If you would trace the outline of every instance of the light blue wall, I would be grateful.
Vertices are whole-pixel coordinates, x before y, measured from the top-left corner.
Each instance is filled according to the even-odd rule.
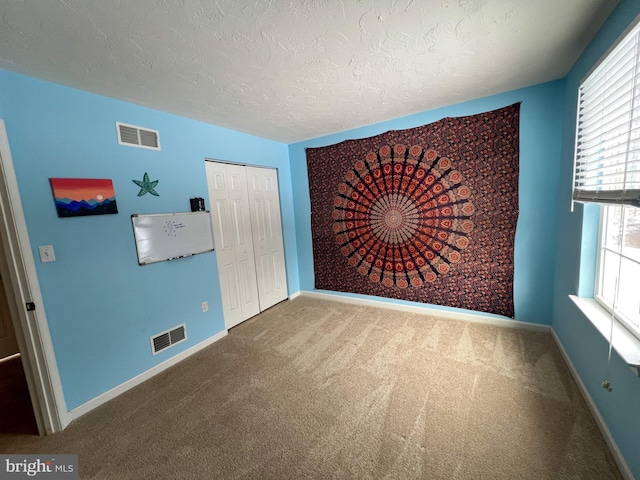
[[[637,433],[640,429],[640,414],[636,406],[640,393],[640,382],[614,354],[612,377],[614,391],[608,394],[599,386],[605,370],[606,342],[568,300],[568,294],[589,292],[593,271],[593,214],[584,220],[579,204],[574,213],[569,213],[577,89],[579,81],[640,11],[639,1],[623,0],[565,79],[302,142],[289,146],[18,75],[0,71],[0,116],[5,120],[34,255],[39,245],[53,244],[58,261],[50,264],[36,264],[68,409],[75,407],[224,329],[214,253],[142,267],[138,267],[129,214],[188,210],[188,197],[202,196],[208,199],[203,157],[276,167],[279,173],[289,292],[314,289],[309,199],[305,148],[329,145],[346,139],[373,136],[388,130],[412,128],[450,116],[470,115],[521,101],[520,215],[516,237],[514,295],[517,320],[547,324],[551,322],[607,423],[635,476],[640,479],[640,459],[637,455]],[[48,181],[50,177],[113,178],[119,209],[119,215],[65,219],[57,218]],[[162,152],[118,146],[115,139],[115,120],[160,130]],[[187,324],[189,340],[155,357],[150,355],[149,336],[183,322]],[[132,179],[140,179],[146,170],[158,184],[159,197],[138,197]],[[207,300],[211,310],[201,313],[200,302]],[[592,239],[580,248],[582,238]]]
[[[297,255],[294,236],[291,182],[286,145],[0,70],[0,98],[47,317],[63,386],[67,408],[72,409],[224,329],[215,253],[207,253],[188,258],[138,267],[130,214],[190,211],[189,197],[204,196],[209,207],[204,157],[278,168],[290,293],[298,290]],[[119,214],[58,219],[49,183],[49,177],[107,178],[113,179]],[[156,151],[117,145],[115,125],[117,121],[159,130],[162,150]],[[184,322],[189,340],[152,357],[149,337]],[[139,189],[131,179],[142,179],[146,171],[152,180],[160,180],[157,189],[160,196],[137,196]],[[50,244],[55,247],[56,263],[41,264],[38,258],[38,246]],[[201,313],[201,301],[209,301],[209,312]]]
[[[566,113],[560,169],[561,180],[559,193],[560,199],[558,212],[560,228],[558,232],[556,278],[553,317],[552,325],[568,353],[615,439],[635,477],[640,479],[640,460],[638,442],[638,434],[640,430],[640,411],[638,407],[640,396],[640,381],[614,353],[611,377],[613,392],[607,393],[600,385],[605,376],[608,351],[608,343],[568,298],[569,294],[581,294],[587,296],[593,293],[593,286],[597,221],[594,217],[593,208],[585,209],[579,204],[572,214],[569,208],[571,193],[578,88],[581,80],[640,13],[640,3],[636,0],[622,0],[572,69],[566,79]]]
[[[294,144],[289,147],[292,177],[297,180],[293,187],[295,206],[295,219],[301,290],[314,290],[314,276],[310,216],[310,203],[305,148],[330,145],[349,139],[369,137],[390,130],[406,129],[430,123],[445,117],[464,116],[500,108],[518,102],[522,102],[520,120],[520,182],[519,189],[520,211],[516,236],[514,290],[515,318],[522,321],[546,324],[551,322],[557,223],[555,212],[558,199],[558,165],[560,153],[564,97],[564,82],[557,81],[405,117],[399,119]],[[412,304],[392,299],[379,299],[389,303]],[[356,298],[362,295],[345,294]],[[450,309],[446,307],[433,306],[440,309]]]

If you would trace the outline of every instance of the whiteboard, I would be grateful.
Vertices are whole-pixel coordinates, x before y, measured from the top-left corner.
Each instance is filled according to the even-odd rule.
[[[147,265],[153,263],[181,258],[214,250],[211,221],[209,211],[197,212],[168,213],[156,214],[135,214],[131,215],[139,265]]]

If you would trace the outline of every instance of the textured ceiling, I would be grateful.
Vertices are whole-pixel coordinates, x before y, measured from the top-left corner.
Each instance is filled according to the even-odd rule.
[[[290,143],[564,77],[618,0],[299,0],[295,1],[201,0],[2,0],[0,6],[0,69],[9,70],[278,141]]]

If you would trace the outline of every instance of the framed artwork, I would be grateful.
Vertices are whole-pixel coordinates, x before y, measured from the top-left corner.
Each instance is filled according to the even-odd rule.
[[[55,201],[58,217],[70,217],[109,214],[118,214],[114,189],[111,179],[91,179],[69,178],[50,178],[51,187]]]

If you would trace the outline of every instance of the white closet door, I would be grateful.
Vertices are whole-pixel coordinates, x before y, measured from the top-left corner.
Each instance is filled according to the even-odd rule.
[[[260,312],[252,238],[245,168],[241,166],[205,161],[214,232],[214,236],[222,297],[225,325],[228,329]]]
[[[277,171],[273,169],[252,167],[246,166],[249,199],[251,210],[251,223],[261,312],[266,309],[287,298],[286,273],[279,198]]]

